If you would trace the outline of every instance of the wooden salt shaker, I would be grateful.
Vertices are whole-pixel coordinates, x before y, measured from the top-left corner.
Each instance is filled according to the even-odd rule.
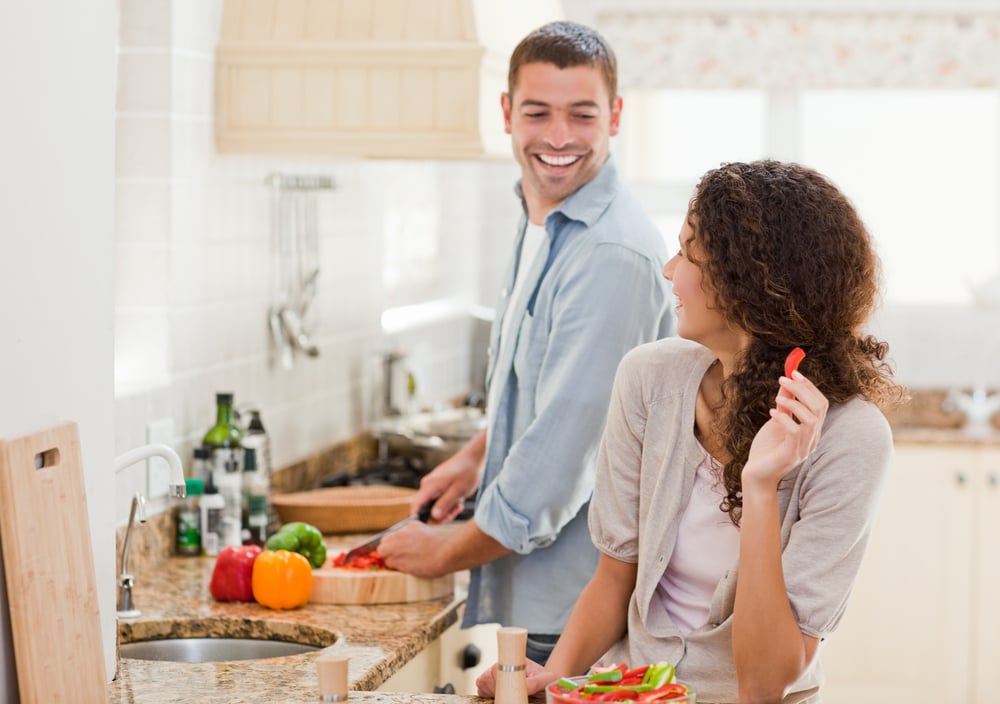
[[[526,645],[527,633],[526,629],[518,627],[500,627],[497,632],[498,652],[495,700],[495,704],[525,704],[528,700],[525,669],[526,657]]]
[[[325,655],[316,660],[319,682],[320,702],[346,702],[348,698],[347,690],[348,672],[348,659],[342,656],[330,655]]]

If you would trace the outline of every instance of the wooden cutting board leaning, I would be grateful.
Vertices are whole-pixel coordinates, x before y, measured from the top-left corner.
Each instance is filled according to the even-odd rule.
[[[99,609],[78,430],[75,423],[67,423],[14,439],[0,440],[0,532],[14,652],[21,702],[94,702],[107,700]]]

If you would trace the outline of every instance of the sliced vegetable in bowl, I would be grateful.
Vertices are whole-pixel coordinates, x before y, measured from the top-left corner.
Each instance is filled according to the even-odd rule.
[[[546,687],[547,704],[584,704],[592,702],[637,702],[641,704],[651,704],[655,702],[668,702],[672,704],[695,704],[696,694],[692,687],[676,680],[674,666],[666,661],[631,669],[624,663],[615,667],[595,671],[585,676],[559,679]]]

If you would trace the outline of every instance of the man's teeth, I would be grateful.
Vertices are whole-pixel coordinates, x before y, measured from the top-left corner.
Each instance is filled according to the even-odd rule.
[[[572,155],[560,156],[539,154],[538,156],[540,160],[549,165],[556,166],[565,166],[573,163],[579,159],[579,156]]]

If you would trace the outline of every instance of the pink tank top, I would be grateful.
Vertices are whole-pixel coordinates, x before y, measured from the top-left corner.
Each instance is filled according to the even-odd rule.
[[[681,516],[675,547],[657,590],[661,603],[681,632],[686,635],[706,624],[715,587],[726,571],[735,564],[739,554],[739,530],[719,507],[725,493],[712,467],[718,463],[702,448],[704,459],[697,469],[690,501]]]

